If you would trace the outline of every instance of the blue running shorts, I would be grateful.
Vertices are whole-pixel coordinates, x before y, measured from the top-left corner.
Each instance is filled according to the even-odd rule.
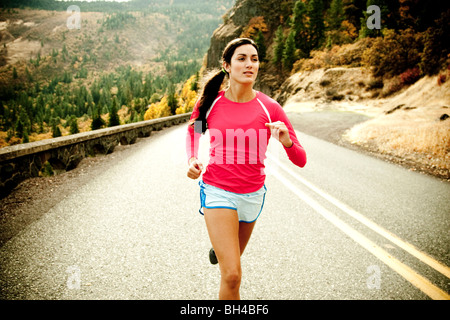
[[[201,180],[199,181],[200,191],[200,198],[201,206],[199,211],[203,216],[203,208],[213,209],[214,208],[223,208],[236,210],[238,214],[239,222],[243,222],[250,223],[256,221],[260,214],[264,205],[265,195],[267,190],[265,186],[256,192],[241,194],[228,191],[206,184]]]

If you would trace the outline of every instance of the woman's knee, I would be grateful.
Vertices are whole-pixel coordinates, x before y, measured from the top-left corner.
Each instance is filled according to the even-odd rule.
[[[240,267],[238,268],[232,268],[225,270],[223,270],[221,274],[222,280],[226,283],[229,288],[234,288],[239,287],[241,282],[242,274]]]

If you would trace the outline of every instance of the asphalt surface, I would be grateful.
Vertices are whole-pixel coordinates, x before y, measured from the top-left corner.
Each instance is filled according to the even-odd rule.
[[[377,225],[446,267],[450,264],[450,183],[420,174],[317,138],[298,132],[299,139],[307,151],[308,163],[303,170],[292,165],[275,141],[271,141],[266,184],[268,190],[264,208],[242,260],[243,276],[241,287],[241,299],[287,300],[358,299],[386,300],[431,299],[428,288],[449,294],[450,279],[414,256],[373,229]],[[87,182],[63,198],[44,214],[30,223],[0,247],[0,299],[217,299],[220,275],[218,267],[210,264],[208,258],[210,244],[203,218],[198,212],[199,200],[197,181],[186,178],[186,160],[184,148],[185,124],[154,133],[131,147],[101,170],[88,177]],[[369,220],[371,228],[352,217],[335,203],[341,203]],[[415,272],[410,277],[403,275],[388,263],[393,259]],[[418,289],[417,274],[430,282]],[[207,153],[204,136],[201,155],[206,164]],[[381,258],[372,252],[370,246],[382,250]],[[368,249],[361,238],[371,241]]]

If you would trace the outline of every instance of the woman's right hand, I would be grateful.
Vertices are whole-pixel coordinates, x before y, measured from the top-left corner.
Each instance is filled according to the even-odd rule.
[[[199,178],[203,170],[203,166],[201,162],[197,159],[193,157],[189,161],[189,168],[187,174],[188,177],[195,180],[195,179]]]

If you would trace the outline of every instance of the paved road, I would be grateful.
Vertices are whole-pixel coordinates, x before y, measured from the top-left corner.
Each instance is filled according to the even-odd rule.
[[[243,258],[243,280],[241,294],[243,299],[429,299],[449,298],[450,282],[448,272],[450,245],[450,184],[355,152],[299,132],[299,139],[307,150],[309,163],[303,170],[292,166],[276,143],[271,142],[266,185],[268,189],[265,206]],[[38,220],[29,225],[0,248],[0,287],[1,299],[217,299],[219,267],[210,265],[207,256],[210,244],[202,216],[198,214],[198,187],[196,182],[185,178],[184,124],[152,134],[150,138],[141,140],[100,174],[94,176],[75,192],[67,196]],[[202,156],[206,160],[206,149],[203,143]]]

